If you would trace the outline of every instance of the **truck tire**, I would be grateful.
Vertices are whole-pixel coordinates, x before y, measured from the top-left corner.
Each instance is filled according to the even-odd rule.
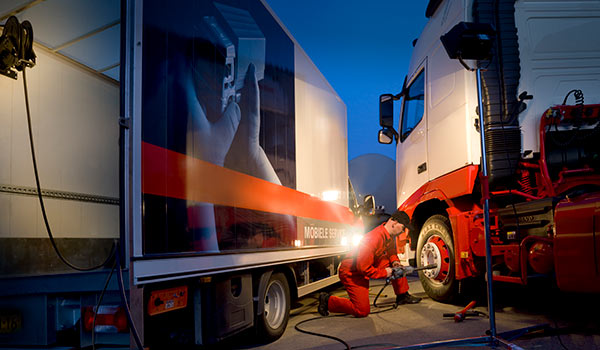
[[[257,317],[256,324],[257,332],[259,339],[268,342],[278,339],[284,332],[288,322],[290,307],[290,295],[289,286],[286,278],[283,273],[274,273],[271,276],[263,294],[258,297],[262,298],[264,307],[262,311]]]
[[[439,266],[434,269],[426,270],[418,272],[421,283],[428,296],[437,301],[444,302],[450,302],[456,297],[458,284],[455,277],[455,254],[449,219],[442,215],[433,215],[426,221],[421,230],[419,235],[416,254],[417,266],[423,266],[435,263]]]

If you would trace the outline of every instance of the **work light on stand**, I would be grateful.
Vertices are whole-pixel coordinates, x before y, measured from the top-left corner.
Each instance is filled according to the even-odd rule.
[[[473,68],[469,67],[464,60],[483,60],[490,59],[492,54],[493,41],[495,37],[495,32],[492,26],[486,23],[478,23],[460,22],[447,33],[440,38],[448,55],[451,59],[458,59],[463,66],[470,71],[476,71],[478,106],[481,154],[481,183],[484,206],[484,219],[485,235],[486,257],[486,265],[488,308],[490,324],[490,331],[492,339],[496,337],[495,314],[493,298],[491,258],[491,251],[489,213],[489,187],[485,138],[484,109],[483,110],[482,92],[481,67]]]
[[[484,113],[482,97],[482,90],[481,67],[473,68],[469,66],[465,60],[473,60],[482,61],[491,59],[494,42],[496,36],[494,28],[489,24],[481,23],[460,22],[440,38],[448,56],[452,59],[458,59],[467,70],[476,72],[478,99],[478,106],[481,155],[481,170],[480,179],[484,204],[484,218],[486,257],[487,295],[490,326],[489,335],[478,337],[438,341],[431,343],[424,343],[411,346],[392,348],[396,350],[417,349],[431,348],[444,346],[473,345],[488,345],[492,346],[501,345],[509,349],[522,349],[497,336],[496,332],[494,304],[493,299],[491,255],[491,245],[489,216],[489,188],[487,162],[485,142],[485,134]],[[523,334],[537,328],[531,327],[521,330],[506,332],[512,334]]]

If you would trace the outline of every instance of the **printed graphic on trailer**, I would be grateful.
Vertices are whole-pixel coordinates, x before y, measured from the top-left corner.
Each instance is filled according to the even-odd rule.
[[[223,0],[215,1],[170,1],[167,7],[163,1],[143,1],[143,48],[142,135],[143,141],[292,188],[295,186],[294,45],[260,1]]]
[[[143,11],[142,112],[142,138],[143,142],[196,159],[294,189],[296,188],[294,79],[294,44],[259,0],[209,0],[195,1],[173,0],[166,7],[163,0],[144,1]],[[217,227],[224,223],[212,203],[208,203],[143,194],[144,252],[149,253],[185,252],[192,251],[215,252],[241,246],[246,237],[228,237],[228,241],[235,244],[220,244],[218,237],[224,232],[243,232],[247,236],[254,234],[229,221],[230,227]],[[181,175],[189,191],[193,183],[207,180],[188,172]],[[141,174],[143,179],[150,174]]]
[[[296,244],[297,246],[330,245],[350,245],[354,236],[361,234],[358,229],[346,224],[324,221],[307,218],[297,218],[297,239]]]

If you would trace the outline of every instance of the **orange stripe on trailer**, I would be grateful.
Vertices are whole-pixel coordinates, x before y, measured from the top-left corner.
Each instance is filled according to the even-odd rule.
[[[226,168],[192,157],[144,142],[142,142],[142,193],[160,196],[255,210],[350,224],[355,222],[354,216],[349,208],[332,202],[326,202],[304,193]],[[189,181],[189,179],[199,179],[196,181]]]

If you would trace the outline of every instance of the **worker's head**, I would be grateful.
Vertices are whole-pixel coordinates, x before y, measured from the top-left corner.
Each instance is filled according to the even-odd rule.
[[[410,222],[409,216],[403,211],[398,210],[393,213],[386,223],[385,226],[389,233],[393,236],[397,236],[404,232],[406,228],[407,229],[413,232],[414,228]]]

